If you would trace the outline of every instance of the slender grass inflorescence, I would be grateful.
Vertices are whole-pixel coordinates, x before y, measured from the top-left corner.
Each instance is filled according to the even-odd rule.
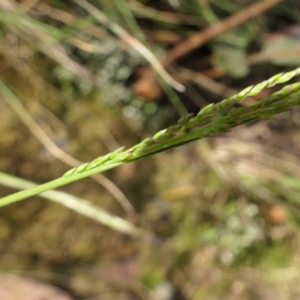
[[[129,149],[120,148],[104,156],[99,157],[92,161],[70,170],[61,177],[31,189],[25,190],[0,199],[0,207],[19,201],[38,194],[67,184],[87,177],[119,166],[125,163],[137,160],[159,152],[185,144],[195,140],[207,137],[211,137],[219,133],[227,132],[236,126],[253,121],[272,118],[277,113],[283,112],[294,106],[300,105],[300,82],[288,85],[268,97],[263,98],[253,105],[249,107],[237,107],[233,105],[240,102],[245,98],[259,94],[263,89],[271,87],[275,85],[285,83],[292,78],[300,74],[300,68],[293,71],[276,75],[269,79],[257,85],[252,86],[245,89],[238,94],[217,104],[211,104],[205,107],[195,116],[189,114],[179,119],[176,125],[171,126],[157,133],[152,137],[145,139],[138,144]]]
[[[238,125],[246,123],[255,120],[270,118],[276,113],[284,111],[294,105],[300,105],[299,95],[300,91],[300,83],[288,85],[268,97],[262,99],[250,107],[241,107],[237,108],[233,107],[234,104],[240,102],[246,98],[254,96],[258,94],[263,90],[272,86],[283,83],[300,74],[300,68],[290,72],[278,74],[267,80],[257,85],[250,86],[239,93],[217,104],[211,104],[206,106],[195,116],[189,114],[180,118],[176,124],[155,134],[152,138],[147,138],[133,147],[127,150],[123,147],[109,154],[98,158],[93,161],[72,169],[62,176],[67,177],[90,170],[97,167],[122,162],[130,162],[192,141],[198,139],[206,137],[211,137],[218,133],[225,132]]]

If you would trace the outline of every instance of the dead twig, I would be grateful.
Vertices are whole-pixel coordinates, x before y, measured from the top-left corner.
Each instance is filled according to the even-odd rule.
[[[200,32],[193,35],[189,38],[176,46],[171,50],[167,54],[163,61],[163,65],[166,66],[170,64],[176,60],[186,55],[192,51],[198,48],[206,42],[233,28],[254,18],[271,8],[283,0],[265,0],[254,4],[248,7],[243,9],[236,14],[229,17],[215,24]]]

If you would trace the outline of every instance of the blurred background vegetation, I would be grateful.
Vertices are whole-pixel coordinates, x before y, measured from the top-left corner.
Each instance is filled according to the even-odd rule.
[[[300,247],[300,163],[300,110],[295,108],[272,120],[239,127],[229,133],[207,140],[201,140],[138,162],[131,163],[105,173],[106,179],[102,177],[80,181],[63,188],[65,192],[89,200],[99,207],[154,234],[157,239],[147,240],[126,235],[57,204],[35,197],[0,210],[0,270],[3,277],[12,274],[41,281],[65,291],[74,299],[154,299],[158,300],[193,299],[300,299],[300,262],[298,254]],[[0,137],[0,170],[41,184],[60,176],[79,161],[89,161],[124,145],[128,147],[171,124],[187,112],[197,112],[204,106],[226,98],[247,86],[258,83],[279,72],[292,69],[300,65],[300,3],[296,0],[283,1],[277,0],[162,0],[158,1],[92,0],[1,0],[0,5]],[[179,93],[167,84],[149,66],[156,62],[141,53],[141,44],[147,47],[176,81],[185,85],[187,91]],[[0,196],[12,193],[12,189],[1,185]],[[262,91],[260,97],[268,96],[273,90]],[[248,99],[243,105],[250,105],[258,99]],[[12,288],[18,291],[18,283]]]

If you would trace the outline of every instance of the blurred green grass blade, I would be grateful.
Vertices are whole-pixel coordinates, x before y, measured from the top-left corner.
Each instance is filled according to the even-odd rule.
[[[144,238],[146,239],[152,237],[150,233],[138,228],[132,224],[126,221],[119,217],[110,214],[84,199],[76,197],[67,193],[59,191],[48,191],[41,194],[40,197],[50,200],[50,201],[58,203],[74,211],[98,222],[119,232],[127,234],[131,236]],[[29,189],[38,186],[37,184],[14,176],[4,173],[0,172],[0,184],[15,189]]]
[[[63,26],[62,28],[58,28],[53,26],[29,17],[29,16],[17,12],[7,13],[0,11],[0,20],[6,28],[14,31],[17,33],[24,32],[30,33],[29,29],[37,29],[46,32],[57,42],[64,41],[80,32],[85,28],[97,22],[92,16],[87,16],[79,18],[73,23],[70,25]],[[39,42],[45,47],[45,41]],[[47,41],[51,44],[54,41]],[[36,44],[34,48],[37,48]]]
[[[126,23],[135,37],[139,39],[141,41],[146,42],[146,39],[136,20],[127,3],[123,0],[113,0],[114,3],[117,9],[119,10],[123,17]]]
[[[174,13],[166,11],[158,10],[154,9],[153,7],[147,6],[138,1],[133,0],[135,1],[130,1],[128,2],[128,6],[133,13],[138,16],[142,18],[145,18],[150,19],[156,22],[159,22],[175,24],[188,24],[192,25],[201,26],[205,24],[201,18],[200,18],[196,15],[187,15],[185,14],[183,15],[178,12]]]

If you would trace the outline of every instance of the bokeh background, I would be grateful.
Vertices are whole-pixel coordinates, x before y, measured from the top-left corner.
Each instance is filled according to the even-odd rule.
[[[155,237],[151,239],[124,234],[112,226],[98,222],[56,203],[36,196],[0,209],[0,295],[4,299],[40,299],[36,292],[40,290],[51,299],[178,300],[251,299],[300,299],[300,237],[299,233],[300,217],[300,110],[295,108],[272,119],[239,127],[226,134],[189,144],[106,172],[105,177],[90,178],[65,186],[59,190],[92,202],[95,206],[127,221]],[[2,172],[39,183],[46,182],[59,177],[79,160],[85,162],[123,146],[129,147],[171,124],[188,112],[196,113],[207,104],[218,102],[253,84],[259,83],[277,73],[295,68],[300,65],[300,2],[296,0],[283,1],[277,0],[158,0],[95,0],[88,2],[84,0],[0,0],[0,168]],[[145,58],[140,45],[144,45],[162,64],[175,80],[186,86],[183,94],[170,87],[151,67],[155,60]],[[270,95],[275,89],[269,89],[240,105],[250,105],[262,97]],[[5,196],[16,191],[1,183],[0,195]]]

